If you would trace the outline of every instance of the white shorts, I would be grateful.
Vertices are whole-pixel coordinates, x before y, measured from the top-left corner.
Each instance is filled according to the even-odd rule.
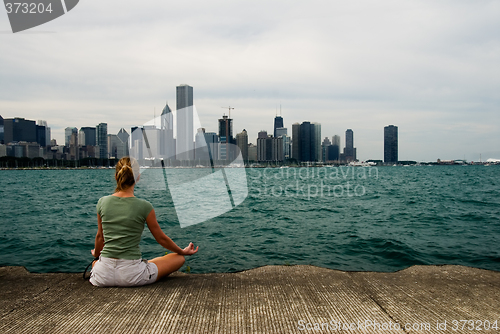
[[[114,286],[120,286],[124,287],[131,286],[140,286],[153,283],[157,280],[158,274],[158,267],[153,263],[144,261],[141,259],[131,260],[100,257],[91,271],[90,282],[95,286],[103,287]]]

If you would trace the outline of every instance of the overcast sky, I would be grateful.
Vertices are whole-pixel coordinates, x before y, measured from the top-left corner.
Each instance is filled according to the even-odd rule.
[[[0,115],[5,118],[20,117],[47,121],[57,142],[64,144],[64,128],[90,126],[103,122],[108,123],[108,133],[117,133],[123,126],[130,134],[130,127],[144,124],[160,113],[166,102],[175,110],[175,87],[181,83],[194,86],[194,100],[202,125],[209,131],[217,131],[217,121],[224,113],[223,106],[232,106],[235,134],[245,128],[249,134],[249,141],[255,143],[258,130],[273,131],[273,119],[279,107],[290,135],[292,123],[307,121],[322,123],[322,138],[339,134],[344,147],[346,129],[352,128],[359,159],[383,159],[383,127],[390,124],[399,126],[399,160],[434,161],[438,158],[476,160],[500,157],[500,1],[385,1],[156,1],[82,0],[74,9],[58,19],[26,31],[12,34],[5,9],[0,11]]]

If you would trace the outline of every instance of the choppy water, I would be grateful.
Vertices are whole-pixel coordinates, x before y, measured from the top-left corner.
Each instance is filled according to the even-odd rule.
[[[203,223],[181,229],[170,198],[162,191],[137,187],[136,195],[153,203],[162,229],[182,247],[192,240],[201,250],[186,262],[194,273],[238,271],[269,264],[309,264],[336,269],[360,271],[396,271],[415,264],[458,264],[500,271],[500,166],[422,166],[417,167],[344,168],[247,169],[249,195],[243,203],[227,213]],[[114,170],[2,170],[0,175],[1,212],[0,225],[0,265],[22,265],[34,272],[81,272],[90,260],[97,225],[95,207],[98,199],[114,191]],[[146,228],[141,245],[145,259],[165,254]],[[200,173],[195,168],[189,173]]]

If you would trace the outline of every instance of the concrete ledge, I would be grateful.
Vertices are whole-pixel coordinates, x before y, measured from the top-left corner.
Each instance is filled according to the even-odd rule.
[[[345,272],[310,266],[295,266],[267,266],[237,273],[205,274],[191,274],[177,273],[153,285],[136,288],[94,288],[78,274],[32,274],[22,267],[0,267],[0,333],[304,333],[336,332],[335,324],[351,324],[349,330],[345,329],[340,332],[365,333],[470,333],[478,331],[462,330],[452,331],[453,320],[497,321],[500,327],[500,272],[490,271],[460,266],[414,266],[395,273]],[[446,331],[438,330],[437,324],[446,322]],[[371,321],[372,326],[353,327],[353,324],[369,325]],[[403,328],[408,324],[414,328]]]

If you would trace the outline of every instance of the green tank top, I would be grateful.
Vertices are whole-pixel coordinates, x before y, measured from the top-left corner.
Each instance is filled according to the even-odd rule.
[[[146,219],[153,207],[148,201],[133,197],[119,197],[110,195],[100,198],[97,204],[97,212],[102,219],[102,223],[104,238],[104,247],[101,253],[103,257],[123,259],[141,259],[141,253],[139,245],[146,221]]]

